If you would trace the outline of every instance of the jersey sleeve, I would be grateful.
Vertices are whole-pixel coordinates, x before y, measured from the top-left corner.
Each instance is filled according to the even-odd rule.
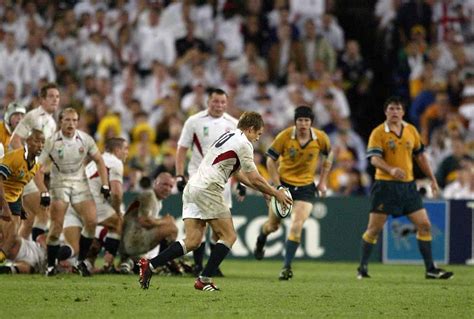
[[[89,135],[87,135],[87,146],[88,154],[91,155],[97,154],[99,151],[98,147],[93,138]]]
[[[253,154],[253,148],[252,146],[248,144],[244,144],[242,148],[240,150],[238,155],[242,172],[246,173],[254,171],[258,170],[257,169],[257,168],[254,161]]]
[[[27,113],[25,116],[19,123],[12,134],[12,135],[15,134],[19,136],[19,137],[23,139],[27,138],[33,127],[33,120],[32,113]]]
[[[380,134],[379,135],[378,130],[373,130],[369,138],[369,142],[368,143],[366,157],[369,158],[373,156],[383,157],[383,146]]]
[[[46,140],[45,145],[38,159],[38,162],[43,165],[47,165],[45,164],[48,163],[50,154],[52,151],[54,145],[53,138],[50,138]]]
[[[413,150],[413,154],[416,155],[420,154],[420,153],[424,152],[424,145],[422,142],[421,137],[418,131],[415,127],[413,127],[414,143]]]
[[[109,181],[117,181],[121,183],[123,183],[123,165],[119,165],[122,163],[115,162],[109,169]]]
[[[276,161],[279,157],[282,154],[285,141],[284,135],[285,137],[285,131],[279,133],[268,150],[267,149],[266,155]]]
[[[188,119],[184,124],[178,143],[178,145],[184,147],[189,148],[192,146],[193,140],[194,128],[193,121],[192,119]]]
[[[321,137],[321,147],[320,151],[322,155],[327,156],[328,156],[331,151],[331,145],[330,140],[328,136],[325,132],[322,132]]]
[[[15,169],[15,163],[14,156],[10,156],[14,153],[7,153],[4,158],[0,161],[0,175],[2,175],[3,176],[5,180],[9,178],[11,176]]]

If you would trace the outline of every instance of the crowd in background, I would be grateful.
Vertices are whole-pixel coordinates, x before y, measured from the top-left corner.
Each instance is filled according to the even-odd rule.
[[[300,105],[312,106],[316,115],[314,126],[323,129],[330,137],[335,155],[335,163],[329,179],[329,186],[333,194],[353,195],[366,193],[371,184],[370,171],[365,155],[367,132],[380,123],[366,120],[369,113],[383,113],[381,103],[373,98],[378,87],[385,86],[390,94],[401,96],[406,102],[405,120],[417,125],[446,198],[474,198],[474,0],[379,0],[367,7],[378,27],[374,31],[377,41],[369,48],[362,39],[347,37],[351,32],[338,17],[338,7],[345,1],[329,0],[214,0],[178,1],[152,0],[16,1],[0,0],[0,103],[4,108],[14,100],[30,108],[38,107],[38,90],[45,82],[57,82],[61,89],[61,108],[72,107],[80,111],[80,129],[94,136],[100,148],[108,137],[122,136],[130,140],[130,153],[126,170],[126,190],[137,190],[144,175],[153,178],[164,170],[173,174],[177,142],[184,122],[188,116],[206,108],[207,88],[219,87],[229,95],[227,112],[238,118],[243,111],[254,110],[265,116],[265,132],[256,148],[255,158],[261,172],[265,175],[264,154],[271,141],[279,131],[293,123],[294,108]],[[372,58],[375,47],[382,61],[371,61],[364,53]]]

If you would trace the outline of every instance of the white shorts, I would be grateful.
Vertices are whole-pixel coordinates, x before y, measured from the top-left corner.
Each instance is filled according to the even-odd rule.
[[[83,226],[82,218],[80,216],[74,209],[70,204],[66,212],[63,226],[64,228],[69,227],[78,227],[82,228]],[[106,203],[96,203],[97,213],[97,223],[99,224],[115,214],[115,211],[110,204]]]
[[[74,204],[83,202],[87,200],[94,200],[87,180],[82,181],[70,181],[54,184],[52,183],[50,188],[51,198],[53,200],[61,200],[65,202]]]
[[[224,188],[224,192],[223,194],[225,203],[226,203],[229,208],[232,208],[232,193],[231,184],[230,180],[225,184]]]
[[[231,213],[229,208],[224,199],[222,191],[204,189],[195,187],[188,184],[185,188],[183,194],[183,203],[182,218],[185,219],[189,218],[205,220],[221,218],[231,218]]]
[[[34,268],[35,272],[42,272],[46,267],[46,259],[47,257],[46,250],[37,243],[33,241],[21,238],[21,243],[20,248],[16,257],[14,261],[17,262],[24,262]]]
[[[39,192],[39,190],[35,183],[33,179],[25,185],[22,195],[23,196],[38,192]]]
[[[82,218],[77,213],[71,205],[69,205],[64,218],[63,228],[74,227],[78,227],[82,228],[83,226]]]

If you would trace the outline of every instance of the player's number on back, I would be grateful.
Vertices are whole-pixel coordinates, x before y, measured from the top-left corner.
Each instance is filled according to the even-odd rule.
[[[233,136],[235,135],[235,133],[231,133],[227,132],[220,136],[215,142],[215,147],[218,148],[222,146],[225,143]]]

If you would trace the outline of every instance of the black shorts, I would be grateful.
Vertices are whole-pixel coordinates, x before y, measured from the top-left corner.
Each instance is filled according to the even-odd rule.
[[[395,216],[400,216],[407,215],[424,208],[423,205],[422,198],[416,187],[415,182],[383,181],[377,180],[373,185],[370,194],[370,198],[371,212],[389,214]]]
[[[313,204],[316,200],[318,197],[318,193],[315,184],[313,183],[307,185],[301,186],[295,186],[282,182],[282,184],[281,185],[286,187],[289,189],[293,199],[295,202],[296,200],[301,201],[308,202]]]
[[[8,205],[12,214],[12,215],[21,217],[21,219],[26,219],[26,215],[24,213],[22,207],[21,197],[15,202],[8,202]]]

